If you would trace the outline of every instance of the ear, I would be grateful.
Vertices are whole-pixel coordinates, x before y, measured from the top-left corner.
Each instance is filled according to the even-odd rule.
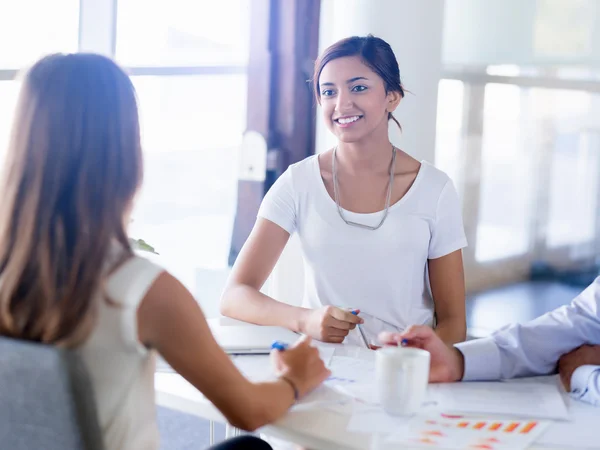
[[[390,91],[387,95],[387,99],[388,103],[386,110],[391,113],[395,111],[399,104],[402,99],[402,95],[398,92],[394,91]]]

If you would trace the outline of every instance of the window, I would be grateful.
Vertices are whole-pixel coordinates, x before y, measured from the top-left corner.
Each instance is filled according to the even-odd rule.
[[[79,0],[20,0],[16,1],[5,1],[0,7],[0,42],[2,42],[2,51],[0,51],[0,69],[19,69],[30,64],[45,54],[57,52],[75,52],[78,47],[79,21]]]
[[[246,126],[247,92],[247,67],[249,55],[250,2],[245,0],[227,0],[209,3],[193,0],[119,0],[117,6],[116,45],[116,60],[128,68],[138,93],[145,164],[144,184],[136,205],[130,230],[132,237],[144,239],[156,249],[159,261],[201,299],[207,315],[216,313],[216,302],[228,274],[228,258],[237,198],[238,152]]]
[[[0,3],[0,40],[2,47],[0,54],[0,161],[3,161],[7,145],[20,84],[16,79],[19,70],[25,68],[46,54],[60,52],[72,52],[77,50],[79,33],[79,0],[55,0],[51,2],[46,0],[20,0]]]
[[[194,0],[118,0],[116,59],[127,66],[141,67],[244,66],[248,63],[249,41],[249,10],[251,1],[245,0],[223,0],[210,2]]]
[[[15,78],[19,70],[46,53],[84,51],[99,53],[114,58],[128,71],[138,94],[145,167],[144,183],[136,201],[130,233],[132,237],[143,239],[156,249],[158,262],[184,283],[202,302],[203,308],[208,317],[217,314],[217,301],[227,276],[232,234],[236,245],[244,240],[245,226],[255,219],[253,209],[237,203],[240,167],[238,156],[244,132],[248,127],[267,136],[292,142],[290,153],[296,156],[304,151],[304,145],[297,143],[296,135],[309,136],[314,131],[306,117],[313,103],[298,61],[293,60],[291,71],[272,77],[275,68],[287,63],[286,57],[291,50],[310,61],[317,56],[318,1],[294,2],[270,2],[247,0],[72,0],[21,0],[11,2],[9,8],[0,5],[0,38],[4,44],[0,57],[0,155],[5,147],[19,86]],[[306,100],[296,98],[295,117],[299,118],[291,134],[282,133],[272,117],[288,105],[289,93],[299,86],[306,91]],[[252,63],[253,91],[248,90],[248,67]],[[263,189],[252,189],[252,205],[262,195]],[[251,15],[253,22],[253,45],[250,49]],[[271,51],[271,42],[279,42],[276,51]],[[236,213],[241,225],[233,229]]]
[[[447,173],[453,181],[456,186],[460,185],[459,177],[461,173],[461,158],[462,148],[464,144],[463,139],[463,97],[464,93],[463,82],[456,80],[441,80],[438,89],[437,121],[436,130],[436,145],[435,158],[436,166]]]
[[[246,75],[236,75],[172,76],[135,76],[133,80],[139,98],[143,145],[145,158],[145,176],[144,185],[134,213],[135,220],[131,229],[132,234],[149,242],[161,255],[161,263],[194,289],[199,270],[226,270],[237,195],[237,155],[246,122]]]
[[[532,156],[532,148],[528,143],[525,129],[526,113],[523,109],[525,94],[518,86],[490,84],[485,87],[485,96],[482,151],[479,214],[477,230],[476,257],[478,261],[494,260],[527,253],[530,245],[530,225],[533,195],[532,186],[533,177]]]
[[[550,198],[546,240],[548,247],[553,248],[593,242],[596,234],[596,212],[599,183],[600,157],[599,151],[600,147],[600,120],[594,112],[600,105],[600,95],[581,91],[538,89],[534,92],[546,104],[545,113],[552,121],[555,137],[554,142],[550,149],[550,168],[549,192]]]
[[[480,72],[450,73],[455,78],[441,80],[439,87],[436,151],[436,164],[454,178],[459,192],[463,194],[465,203],[465,227],[470,246],[465,252],[468,288],[483,289],[499,282],[508,283],[528,275],[532,262],[543,262],[563,268],[590,263],[596,256],[600,238],[597,209],[600,202],[600,97],[594,75],[590,79],[551,77],[542,69],[523,75],[526,70],[507,66],[501,70],[496,66]]]
[[[8,142],[19,89],[19,82],[12,80],[0,81],[0,162],[3,162]]]

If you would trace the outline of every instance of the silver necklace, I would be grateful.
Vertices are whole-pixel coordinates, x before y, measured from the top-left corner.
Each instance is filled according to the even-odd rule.
[[[338,212],[342,220],[348,225],[370,230],[374,231],[380,228],[386,220],[388,214],[391,198],[392,190],[394,179],[394,174],[396,154],[396,147],[392,145],[392,160],[390,166],[388,190],[387,193],[385,207],[382,218],[378,225],[372,226],[367,225],[351,221],[345,218],[343,210],[340,205],[336,161],[336,154],[337,146],[333,148],[332,157],[332,170],[334,194],[334,198]]]

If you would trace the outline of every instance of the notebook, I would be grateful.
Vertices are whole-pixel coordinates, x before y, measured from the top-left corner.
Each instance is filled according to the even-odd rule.
[[[217,342],[227,354],[268,354],[272,351],[271,346],[274,341],[282,341],[291,344],[295,342],[300,336],[300,335],[282,327],[250,325],[243,325],[239,326],[215,326],[210,328]]]

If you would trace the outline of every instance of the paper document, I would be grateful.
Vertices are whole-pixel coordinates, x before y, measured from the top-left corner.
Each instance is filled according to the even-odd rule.
[[[406,431],[409,419],[389,415],[384,412],[382,408],[371,406],[359,406],[355,405],[352,415],[347,426],[348,431],[356,433],[383,433],[387,434],[402,431]]]
[[[326,366],[329,366],[335,351],[335,347],[330,347],[317,344],[316,347],[318,348],[320,356]]]
[[[341,384],[366,383],[373,384],[375,383],[375,366],[373,361],[350,357],[342,356],[334,356],[331,360],[329,367],[332,373],[331,377],[327,381],[328,383]]]
[[[352,410],[351,399],[345,396],[334,389],[326,385],[322,385],[304,397],[297,403],[292,408],[293,411],[311,410],[320,410],[325,409],[342,414],[350,414]]]
[[[231,359],[240,372],[247,378],[252,381],[257,382],[270,380],[275,378],[274,371],[272,367],[269,355],[247,355],[234,357]]]
[[[599,431],[600,421],[600,408],[572,399],[567,399],[569,404],[568,409],[570,416],[570,421],[555,422],[535,441],[538,445],[562,448],[575,448],[600,449],[600,435]]]
[[[544,419],[566,420],[569,416],[565,403],[557,387],[551,384],[538,384],[510,382],[464,382],[456,383],[430,384],[428,399],[437,402],[437,408],[445,412],[453,412],[502,415],[512,417],[530,417]]]
[[[500,419],[492,417],[452,416],[441,414],[425,417],[417,416],[410,420],[387,438],[388,442],[403,444],[403,446],[433,448],[456,449],[472,449],[493,450],[508,449],[513,450],[526,449],[549,426],[550,422],[534,420],[522,420]]]
[[[255,355],[239,355],[232,357],[232,359],[237,368],[249,379],[253,381],[263,381],[270,380],[275,378],[273,366],[272,366],[269,355],[253,354]],[[324,347],[317,346],[321,358],[324,362],[327,366],[335,350],[334,348]]]

